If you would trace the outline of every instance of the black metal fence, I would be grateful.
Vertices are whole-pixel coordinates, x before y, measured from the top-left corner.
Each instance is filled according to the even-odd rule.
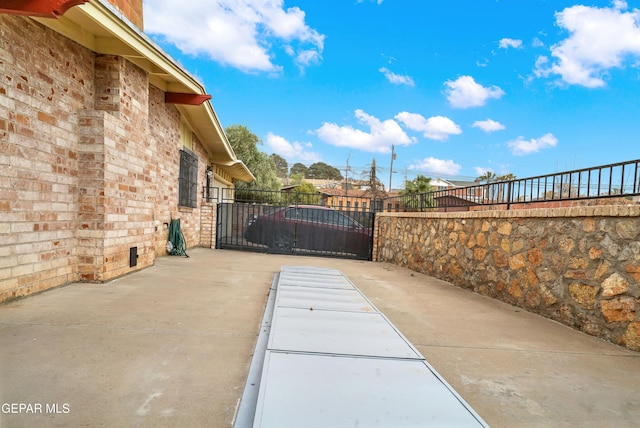
[[[277,253],[305,255],[317,255],[368,260],[371,256],[375,212],[368,209],[356,209],[355,204],[347,204],[342,200],[319,193],[300,193],[296,192],[228,189],[219,189],[217,202],[218,212],[216,235],[216,248],[228,248]]]
[[[640,195],[640,160],[624,162],[528,178],[494,182],[465,187],[455,188],[420,194],[404,195],[385,199],[382,205],[384,211],[421,211],[436,210],[440,211],[469,210],[475,207],[490,207],[503,206],[506,210],[520,204],[525,207],[535,204],[547,204],[557,202],[614,198],[630,198]]]
[[[303,193],[280,191],[242,190],[219,188],[203,189],[203,198],[209,201],[218,203],[239,202],[254,204],[281,205],[298,205],[303,204],[328,206],[338,209],[367,212],[394,211],[449,211],[479,209],[486,207],[506,209],[517,207],[527,207],[537,204],[548,204],[558,202],[612,198],[632,198],[640,195],[640,159],[620,163],[508,181],[500,181],[435,191],[426,193],[404,195],[382,198],[372,198],[330,195],[319,193]]]
[[[203,199],[208,202],[219,203],[236,203],[259,204],[275,206],[300,205],[312,205],[330,207],[334,208],[338,210],[351,211],[372,212],[381,210],[382,199],[377,199],[359,196],[324,194],[320,192],[308,193],[303,193],[292,191],[282,191],[260,190],[253,189],[249,190],[229,188],[205,188],[203,190]],[[373,203],[377,200],[377,204]]]

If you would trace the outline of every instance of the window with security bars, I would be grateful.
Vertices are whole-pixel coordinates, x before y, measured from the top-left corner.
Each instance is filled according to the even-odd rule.
[[[179,194],[179,205],[182,206],[196,208],[197,206],[197,186],[198,164],[197,156],[186,149],[180,150]]]

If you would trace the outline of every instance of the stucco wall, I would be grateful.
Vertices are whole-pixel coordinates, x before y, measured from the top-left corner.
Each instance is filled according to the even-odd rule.
[[[454,213],[380,213],[376,219],[374,260],[393,263],[445,280],[451,283],[532,311],[593,335],[640,352],[640,206],[599,206],[570,208]]]

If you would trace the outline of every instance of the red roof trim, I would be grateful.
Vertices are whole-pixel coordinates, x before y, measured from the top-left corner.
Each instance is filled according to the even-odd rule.
[[[165,103],[172,104],[199,105],[209,100],[213,97],[211,95],[203,94],[176,93],[171,92],[165,92]]]
[[[3,0],[0,5],[0,13],[19,15],[33,16],[49,18],[57,18],[63,15],[66,11],[72,7],[86,3],[90,0]]]

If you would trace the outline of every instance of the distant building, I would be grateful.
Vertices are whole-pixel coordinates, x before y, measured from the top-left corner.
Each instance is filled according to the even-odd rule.
[[[444,190],[450,189],[456,187],[460,187],[455,185],[451,182],[440,178],[432,178],[429,183],[430,185],[435,191]]]

